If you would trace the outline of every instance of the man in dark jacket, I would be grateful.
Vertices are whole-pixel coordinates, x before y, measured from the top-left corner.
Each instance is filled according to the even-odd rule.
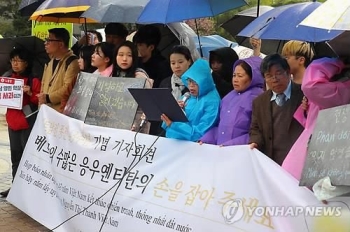
[[[136,33],[133,38],[133,42],[137,45],[138,50],[140,59],[140,67],[146,71],[150,78],[154,80],[153,88],[158,88],[161,81],[167,77],[171,76],[172,72],[167,58],[163,57],[157,47],[161,39],[161,35],[160,31],[156,26],[152,25],[145,25],[140,27]]]
[[[172,72],[167,58],[163,57],[157,49],[158,44],[159,44],[161,39],[161,35],[160,31],[156,26],[152,25],[145,25],[140,27],[134,36],[133,41],[137,46],[139,54],[140,62],[139,66],[146,71],[150,78],[154,80],[153,88],[158,88],[162,80],[172,75]],[[160,122],[151,121],[150,134],[155,135],[159,134]]]

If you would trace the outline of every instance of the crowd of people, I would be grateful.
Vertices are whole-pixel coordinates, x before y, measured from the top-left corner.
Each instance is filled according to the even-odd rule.
[[[106,41],[102,42],[102,37],[97,31],[91,31],[83,37],[70,49],[68,45],[70,36],[67,30],[60,28],[49,29],[49,36],[45,42],[45,48],[51,59],[45,67],[42,78],[33,76],[31,69],[32,57],[23,49],[14,49],[11,54],[12,78],[20,78],[24,80],[23,108],[29,106],[33,112],[44,103],[62,114],[80,71],[101,75],[107,78],[125,77],[130,78],[142,78],[146,80],[145,88],[168,88],[186,115],[188,122],[175,122],[165,114],[159,115],[160,120],[148,122],[141,129],[139,121],[145,117],[141,108],[137,110],[134,122],[130,129],[153,135],[159,135],[171,138],[221,146],[248,145],[259,150],[293,175],[296,179],[300,179],[307,152],[307,144],[314,127],[319,110],[331,107],[350,103],[350,81],[337,81],[333,79],[336,74],[340,74],[350,66],[342,58],[315,58],[310,44],[302,41],[290,41],[285,44],[281,54],[269,54],[263,60],[256,51],[252,57],[240,59],[233,49],[225,47],[210,52],[209,60],[201,59],[193,60],[190,50],[186,46],[178,45],[172,48],[169,57],[163,57],[157,47],[161,39],[161,33],[155,25],[146,25],[139,27],[131,42],[126,40],[128,31],[124,25],[119,23],[110,23],[105,27]],[[25,145],[35,120],[35,114],[28,117],[23,110],[7,109],[6,120],[8,121],[13,178],[16,173]],[[261,41],[252,39],[252,46],[258,49],[261,45]],[[182,96],[189,93],[189,98],[184,102]],[[9,190],[0,193],[6,197]]]

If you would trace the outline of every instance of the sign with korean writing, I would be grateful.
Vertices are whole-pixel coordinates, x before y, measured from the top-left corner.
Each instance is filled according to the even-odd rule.
[[[35,36],[43,40],[44,40],[49,37],[49,33],[48,30],[54,28],[65,28],[69,32],[70,36],[73,36],[73,23],[64,23],[44,22],[40,22],[32,21],[32,26],[31,35],[34,36]],[[72,39],[70,39],[69,43],[69,47],[73,46],[72,45]]]
[[[130,129],[134,121],[138,105],[127,88],[143,88],[145,84],[145,78],[127,78],[113,77],[109,78],[103,77],[93,74],[81,72],[74,87],[63,113],[69,116],[83,121],[87,124],[120,129]]]
[[[304,167],[302,177],[300,183],[301,185],[312,186],[319,180],[325,177],[329,176],[333,185],[350,186],[350,146],[349,142],[350,136],[350,105],[344,105],[327,109],[321,110],[318,115],[315,128],[308,147],[308,153]]]
[[[321,231],[309,229],[324,222],[325,209],[337,209],[328,213],[327,219],[342,219],[349,226],[349,209],[340,201],[331,202],[324,208],[307,188],[301,188],[293,178],[267,157],[256,150],[252,150],[247,146],[222,147],[156,137],[144,134],[136,134],[128,130],[120,130],[87,125],[80,121],[63,115],[44,105],[40,110],[37,121],[30,136],[7,200],[21,210],[51,230],[59,232],[68,231],[124,231],[133,232],[140,231],[225,232],[239,231],[254,232],[268,232],[275,231],[292,232]],[[318,209],[306,215],[303,209]],[[267,212],[263,209],[268,208],[272,210]]]
[[[120,129],[131,129],[136,115],[138,105],[127,88],[144,88],[146,79],[144,78],[129,78],[113,77],[109,78],[103,77],[99,77],[97,81],[87,113],[85,121],[87,124]]]
[[[98,75],[82,72],[80,72],[78,76],[77,80],[67,103],[63,112],[64,114],[76,119],[83,121],[85,120],[88,110],[92,97],[96,84],[97,80],[99,76]]]
[[[14,109],[22,109],[23,95],[23,88],[24,83],[23,79],[10,78],[6,77],[0,77],[0,106],[1,106]]]

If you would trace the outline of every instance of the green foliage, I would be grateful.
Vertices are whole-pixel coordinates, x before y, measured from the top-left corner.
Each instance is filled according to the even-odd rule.
[[[21,0],[11,1],[4,0],[0,0],[0,15],[3,17],[0,17],[0,34],[4,37],[10,37],[17,36],[30,35],[31,31],[31,24],[28,20],[28,18],[20,16],[19,14],[18,7]]]

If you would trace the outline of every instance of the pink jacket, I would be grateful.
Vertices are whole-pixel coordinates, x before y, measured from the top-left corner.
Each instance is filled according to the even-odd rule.
[[[296,179],[300,180],[306,156],[307,156],[307,144],[315,126],[316,120],[319,110],[320,110],[350,103],[350,81],[348,80],[344,82],[338,81],[334,82],[330,82],[331,77],[341,72],[344,67],[343,62],[337,59],[326,58],[322,58],[312,62],[306,70],[304,76],[302,84],[302,90],[307,98],[309,103],[309,108],[307,117],[305,120],[303,108],[299,107],[293,116],[304,126],[304,130],[295,143],[288,154],[282,165],[283,168],[293,175]]]

